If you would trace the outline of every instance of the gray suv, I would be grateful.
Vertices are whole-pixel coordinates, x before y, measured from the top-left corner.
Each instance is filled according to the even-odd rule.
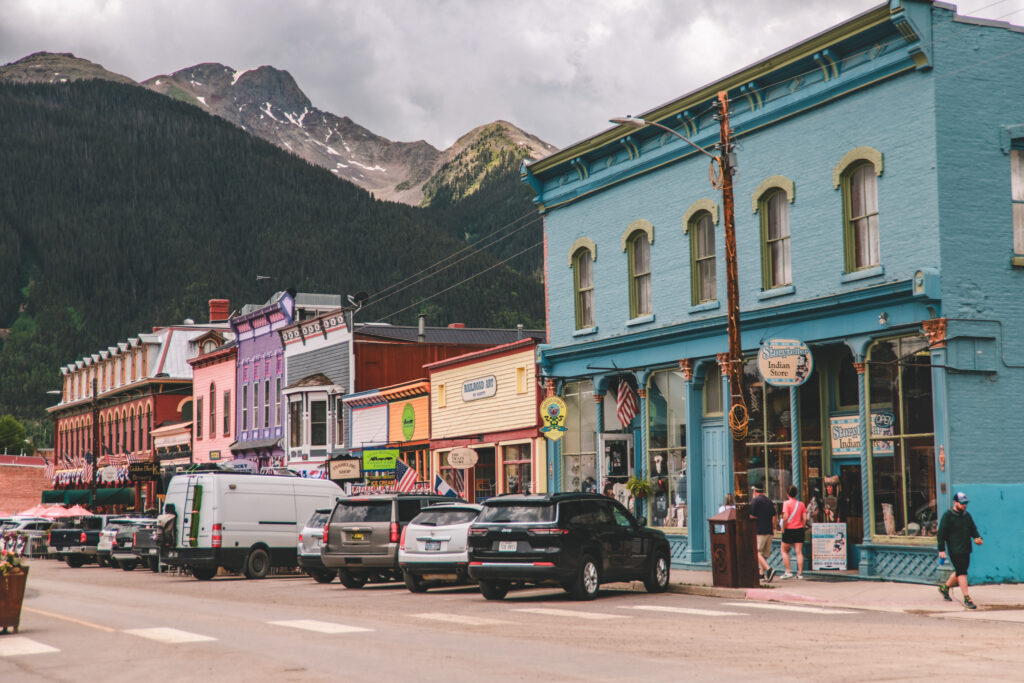
[[[392,581],[402,579],[398,558],[398,549],[402,530],[424,507],[441,502],[464,502],[448,497],[426,494],[389,494],[383,495],[350,497],[338,499],[324,528],[321,555],[323,566],[327,569],[337,569],[340,582],[348,588],[359,588],[369,581]]]

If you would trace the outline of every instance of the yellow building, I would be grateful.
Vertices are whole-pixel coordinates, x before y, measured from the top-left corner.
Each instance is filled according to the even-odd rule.
[[[539,407],[542,396],[536,379],[535,351],[536,339],[524,339],[519,341],[425,365],[430,381],[430,443],[432,472],[439,475],[465,500],[477,502],[502,493],[534,493],[546,491],[546,439],[540,434]]]

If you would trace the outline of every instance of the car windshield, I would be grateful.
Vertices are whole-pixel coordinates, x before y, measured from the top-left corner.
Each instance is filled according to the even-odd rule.
[[[476,519],[478,513],[477,510],[470,508],[446,508],[421,511],[412,521],[413,524],[428,526],[444,526],[469,523]]]
[[[555,522],[555,505],[549,502],[526,503],[522,502],[496,503],[488,502],[481,511],[476,521],[486,523],[521,522],[531,523],[540,522]]]
[[[338,503],[331,518],[331,522],[389,522],[391,518],[392,500],[378,500],[380,501],[362,500],[342,501]]]

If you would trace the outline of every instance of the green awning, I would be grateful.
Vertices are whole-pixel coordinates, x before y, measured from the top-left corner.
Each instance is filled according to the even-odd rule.
[[[96,496],[96,504],[119,505],[131,505],[135,503],[135,492],[134,488],[107,488],[103,489],[97,489]]]
[[[49,504],[60,503],[64,503],[66,490],[44,490],[42,493],[42,497],[41,502]]]
[[[85,489],[72,489],[65,491],[65,504],[70,505],[80,504],[87,505],[89,502],[91,490]]]

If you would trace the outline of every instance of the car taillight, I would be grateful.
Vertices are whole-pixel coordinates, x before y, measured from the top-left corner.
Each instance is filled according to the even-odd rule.
[[[407,527],[403,527],[401,531],[400,541],[399,543],[400,549],[404,550],[405,546]]]
[[[555,527],[544,527],[542,528],[534,528],[528,529],[529,532],[536,535],[562,535],[567,534],[569,530]]]
[[[303,535],[304,534],[300,533],[298,539],[300,543],[303,541]]]
[[[214,523],[212,528],[212,532],[211,547],[216,548],[220,548],[222,543],[222,525],[219,523]]]
[[[485,528],[471,527],[468,532],[470,536],[481,536],[486,535],[487,529]]]
[[[137,545],[137,533],[139,532],[135,532],[133,533],[132,542],[133,546],[136,545]]]
[[[82,531],[80,535],[80,543],[85,544],[87,539],[86,531]]]
[[[114,548],[117,546],[116,536],[111,539],[111,547]]]
[[[390,531],[389,542],[394,543],[398,542],[400,537],[399,524],[396,522],[391,522],[390,527]]]
[[[325,523],[323,531],[322,545],[326,547],[328,545],[329,523]]]
[[[50,545],[52,541],[52,532],[48,532],[47,535],[47,545]]]

